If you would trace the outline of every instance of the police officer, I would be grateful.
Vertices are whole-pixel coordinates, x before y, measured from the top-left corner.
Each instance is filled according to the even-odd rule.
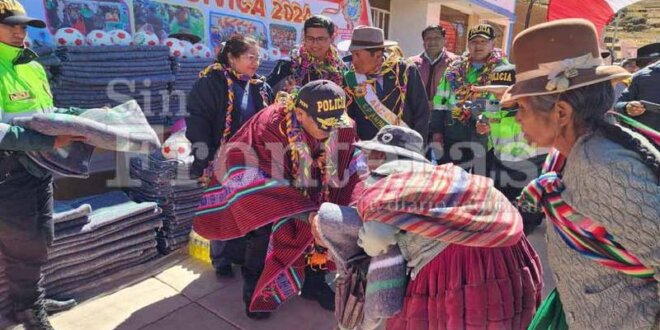
[[[63,147],[74,141],[82,141],[78,136],[48,136],[9,124],[13,118],[52,110],[53,102],[45,71],[41,65],[34,61],[36,54],[24,47],[27,25],[44,29],[45,22],[27,16],[23,7],[17,0],[0,0],[0,248],[6,264],[5,272],[14,309],[14,317],[28,329],[52,329],[47,317],[47,312],[65,309],[74,305],[76,301],[60,302],[43,299],[44,291],[41,285],[41,267],[47,260],[47,247],[53,240],[53,220],[52,175],[29,159],[25,152]]]
[[[516,120],[517,105],[501,109],[498,100],[488,100],[485,109],[476,124],[476,133],[488,136],[491,147],[487,154],[487,176],[493,179],[495,187],[503,193],[509,200],[513,201],[518,197],[525,186],[539,175],[548,151],[547,149],[537,148],[528,144],[525,139],[520,125]],[[476,92],[488,92],[499,99],[507,87],[515,83],[515,65],[505,64],[495,68],[489,77],[490,85],[484,86],[473,86],[472,90]],[[523,220],[524,230],[527,235],[535,227],[539,225],[543,217],[543,213],[534,213],[521,210]]]

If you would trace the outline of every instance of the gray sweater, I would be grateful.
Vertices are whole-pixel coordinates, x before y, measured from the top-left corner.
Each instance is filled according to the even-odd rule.
[[[654,268],[656,280],[660,280],[660,189],[656,174],[642,162],[637,153],[605,138],[600,132],[582,136],[576,143],[567,159],[563,179],[566,189],[561,196],[579,212],[602,224],[622,246],[632,253],[645,265]],[[570,329],[660,329],[660,300],[658,283],[645,282],[601,265],[579,254],[567,246],[552,227],[547,231],[549,261],[568,323]]]

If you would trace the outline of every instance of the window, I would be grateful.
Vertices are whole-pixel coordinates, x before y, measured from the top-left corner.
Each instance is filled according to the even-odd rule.
[[[390,11],[378,8],[371,7],[372,22],[374,26],[383,29],[386,40],[389,34]]]

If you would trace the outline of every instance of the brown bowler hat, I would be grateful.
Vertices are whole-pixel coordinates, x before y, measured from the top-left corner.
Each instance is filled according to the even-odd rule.
[[[592,23],[583,19],[563,19],[537,25],[524,31],[517,36],[513,42],[512,55],[513,61],[516,65],[516,83],[507,90],[502,99],[502,103],[512,103],[522,97],[529,96],[555,94],[609,80],[618,80],[627,78],[631,75],[622,67],[603,65],[596,29]]]
[[[384,39],[384,33],[382,29],[376,27],[366,26],[358,26],[353,29],[351,41],[343,41],[337,44],[337,48],[342,51],[353,51],[363,49],[384,48],[394,46],[398,44],[397,42]]]

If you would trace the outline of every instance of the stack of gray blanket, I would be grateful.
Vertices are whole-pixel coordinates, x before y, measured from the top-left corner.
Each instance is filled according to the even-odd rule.
[[[5,275],[5,266],[3,258],[2,253],[0,253],[0,315],[3,315],[10,311],[10,305],[8,287],[7,281]]]
[[[55,54],[55,48],[47,46],[39,46],[31,48],[35,53],[39,56],[36,61],[40,63],[44,68],[50,81],[53,77],[52,72],[57,70],[61,64],[60,60]]]
[[[48,296],[63,298],[73,297],[93,287],[95,281],[108,278],[114,274],[149,261],[157,257],[156,240],[156,232],[162,225],[160,218],[161,209],[154,203],[137,203],[130,200],[126,194],[120,191],[114,191],[104,194],[86,197],[77,200],[55,203],[55,239],[49,251],[49,261],[43,269],[46,291]]]
[[[121,104],[131,99],[137,100],[151,124],[161,124],[166,123],[171,84],[174,80],[168,46],[86,46],[84,47],[59,47],[56,51],[56,55],[62,62],[55,74],[51,85],[56,107],[67,107],[72,106],[84,108],[91,108]]]
[[[195,82],[199,78],[199,73],[212,63],[213,63],[213,59],[200,58],[173,58],[172,65],[175,76],[170,102],[170,113],[174,116],[173,121],[185,116],[186,99]]]
[[[157,239],[159,252],[167,254],[187,244],[196,208],[200,201],[203,189],[195,180],[189,180],[189,164],[181,161],[164,159],[160,152],[155,152],[147,157],[136,157],[131,159],[130,166],[131,178],[140,180],[139,186],[129,188],[129,195],[137,202],[156,202],[163,211],[162,215],[163,227],[159,230]]]
[[[107,279],[119,272],[155,259],[159,255],[156,248],[156,233],[162,224],[159,218],[161,211],[155,203],[138,203],[131,201],[124,192],[114,191],[104,194],[91,196],[71,201],[56,201],[54,207],[55,240],[49,251],[49,262],[42,268],[47,297],[66,298],[74,297],[93,288],[100,279]],[[9,311],[10,306],[7,283],[4,272],[5,264],[0,253],[0,314]]]

